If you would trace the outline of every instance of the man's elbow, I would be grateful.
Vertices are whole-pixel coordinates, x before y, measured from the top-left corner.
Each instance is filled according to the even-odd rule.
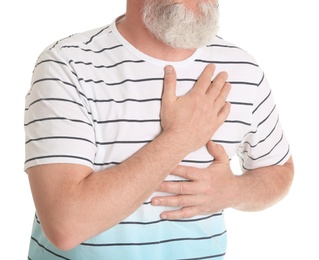
[[[44,233],[49,242],[58,249],[62,251],[67,251],[71,250],[77,246],[81,243],[79,236],[77,236],[76,231],[73,230],[73,231],[69,228],[60,227],[54,226],[49,226],[44,224],[42,227]]]

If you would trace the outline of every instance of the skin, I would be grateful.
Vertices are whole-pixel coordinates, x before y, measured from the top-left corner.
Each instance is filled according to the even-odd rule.
[[[222,147],[209,141],[212,136],[229,115],[230,104],[225,101],[231,87],[227,80],[227,72],[222,72],[211,82],[215,68],[212,64],[207,66],[191,91],[182,97],[176,97],[176,76],[174,68],[170,65],[165,68],[161,114],[162,132],[154,141],[148,144],[126,161],[115,167],[98,172],[94,172],[86,166],[73,164],[50,164],[31,167],[27,171],[36,209],[46,236],[55,246],[62,250],[70,250],[82,242],[114,226],[132,213],[156,190],[169,192],[177,195],[153,198],[152,202],[154,206],[158,205],[177,206],[181,209],[162,213],[161,218],[174,219],[187,218],[192,216],[216,212],[230,207],[247,211],[262,210],[274,204],[287,194],[293,178],[293,163],[291,159],[283,165],[266,167],[247,172],[241,176],[234,176],[230,168],[228,158]],[[193,54],[194,50],[184,50],[174,49],[153,38],[143,25],[140,16],[140,10],[144,0],[127,0],[127,14],[118,24],[119,31],[130,43],[143,52],[156,58],[173,61],[183,60]],[[179,162],[188,154],[205,145],[216,161],[206,169],[178,166]],[[167,175],[171,173],[193,181],[179,183],[163,182]],[[197,0],[178,0],[191,8],[196,8]]]

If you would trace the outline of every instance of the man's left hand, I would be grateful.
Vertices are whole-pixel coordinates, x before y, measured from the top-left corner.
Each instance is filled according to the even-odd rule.
[[[171,219],[169,220],[190,218],[199,215],[205,215],[219,212],[233,205],[233,198],[235,197],[236,187],[236,177],[231,171],[229,159],[223,147],[211,141],[206,145],[209,152],[214,158],[213,163],[207,168],[199,168],[184,166],[178,166],[171,174],[182,177],[189,181],[175,182],[170,181],[162,183],[158,191],[176,194],[167,196],[155,197],[152,200],[152,206],[165,206],[178,207],[179,209],[170,211],[166,211],[161,214],[161,219]]]

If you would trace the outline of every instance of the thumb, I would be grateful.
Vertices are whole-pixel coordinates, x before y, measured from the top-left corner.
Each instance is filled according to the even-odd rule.
[[[224,164],[229,164],[229,158],[223,146],[220,145],[213,142],[214,141],[209,141],[207,144],[207,148],[209,152],[214,158],[215,164],[216,162]]]
[[[176,73],[174,67],[170,65],[167,65],[164,70],[164,76],[163,97],[162,95],[163,101],[168,101],[175,100],[176,98]]]

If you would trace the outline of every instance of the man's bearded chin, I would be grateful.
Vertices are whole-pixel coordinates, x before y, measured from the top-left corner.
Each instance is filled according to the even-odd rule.
[[[214,4],[209,1],[199,3],[196,12],[187,8],[181,3],[175,3],[170,0],[159,1],[155,0],[146,0],[142,12],[143,20],[146,27],[156,38],[168,45],[180,49],[196,49],[208,44],[216,34],[218,29],[219,12],[217,4]]]

